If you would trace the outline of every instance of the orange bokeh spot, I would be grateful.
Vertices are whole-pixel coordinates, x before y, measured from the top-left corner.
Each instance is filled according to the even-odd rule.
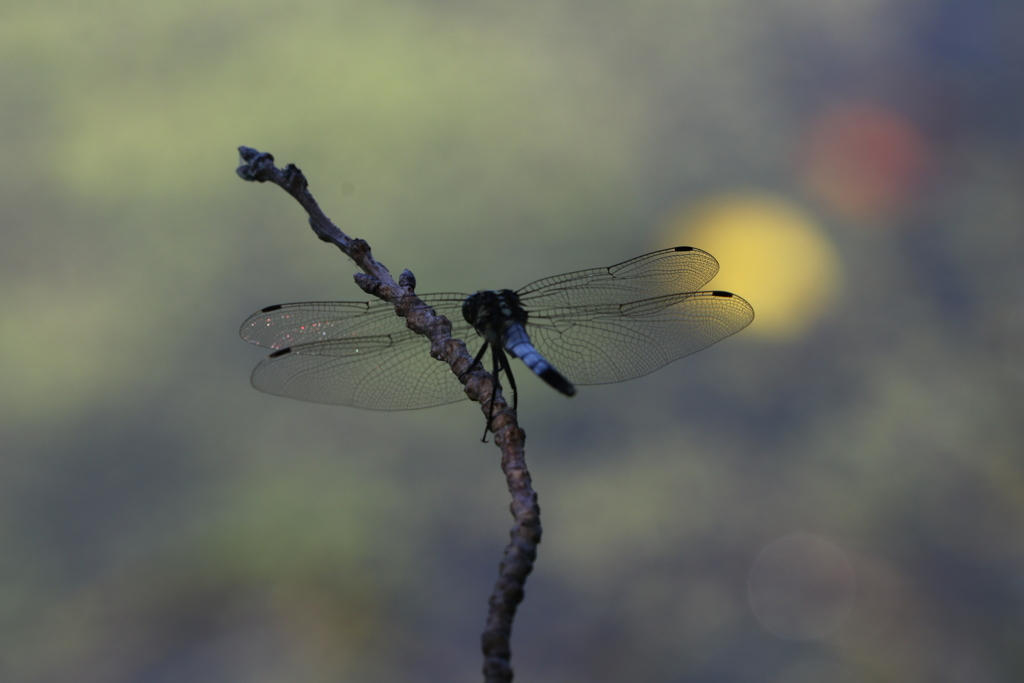
[[[913,199],[919,188],[928,165],[927,147],[922,135],[908,120],[896,112],[871,104],[856,104],[831,108],[819,117],[810,128],[800,171],[807,186],[833,209],[852,218],[861,219],[883,218],[899,212]]]

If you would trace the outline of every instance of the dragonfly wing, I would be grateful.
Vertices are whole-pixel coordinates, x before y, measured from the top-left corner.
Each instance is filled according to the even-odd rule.
[[[272,306],[253,315],[242,324],[241,335],[246,341],[277,350],[258,365],[252,376],[253,386],[264,392],[312,402],[351,406],[377,410],[398,410],[423,408],[452,402],[466,398],[462,386],[446,364],[430,357],[428,341],[407,328],[404,319],[396,315],[392,305],[382,301],[365,302],[310,302]],[[453,320],[453,334],[464,335],[468,325],[462,321],[460,310],[465,294],[437,294],[420,297],[438,312]]]
[[[528,331],[537,349],[572,382],[581,385],[612,383],[643,376],[673,361],[703,349],[741,330],[753,320],[753,309],[743,298],[726,292],[705,291],[676,293],[623,304],[600,304],[563,308],[531,310],[529,314]]]
[[[414,334],[406,328],[404,319],[396,315],[393,305],[383,301],[376,300],[364,302],[307,302],[283,304],[268,307],[250,316],[241,326],[240,335],[245,341],[267,348],[279,349],[310,343],[363,336],[374,336]]]
[[[719,266],[713,256],[701,250],[689,247],[676,247],[646,254],[610,267],[582,270],[538,280],[516,291],[522,304],[532,316],[535,309],[594,305],[622,304],[667,295],[700,290],[717,274]]]
[[[378,410],[401,410],[422,408],[454,402],[466,398],[462,386],[446,364],[430,357],[425,339],[380,337],[363,337],[350,341],[332,341],[289,347],[266,358],[257,366],[252,375],[252,385],[262,392],[311,402],[349,406]]]

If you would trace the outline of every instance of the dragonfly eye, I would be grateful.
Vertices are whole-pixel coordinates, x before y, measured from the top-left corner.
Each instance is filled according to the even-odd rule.
[[[467,297],[464,302],[462,308],[463,316],[467,323],[475,327],[479,316],[481,303],[481,293],[478,292]]]

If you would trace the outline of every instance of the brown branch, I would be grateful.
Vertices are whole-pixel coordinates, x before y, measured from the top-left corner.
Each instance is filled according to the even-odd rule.
[[[517,425],[501,434],[495,434],[495,441],[502,449],[502,466],[512,498],[510,509],[515,521],[510,533],[510,539],[499,568],[499,576],[489,601],[489,611],[486,627],[481,639],[484,656],[484,681],[507,683],[513,680],[510,644],[512,624],[518,604],[523,600],[525,580],[532,570],[541,536],[540,510],[536,494],[532,488],[530,475],[526,467],[524,453],[525,434]]]
[[[347,236],[324,214],[308,189],[308,183],[301,170],[292,164],[278,170],[272,155],[243,146],[238,149],[244,163],[236,171],[243,180],[274,183],[286,191],[301,204],[309,216],[310,225],[321,240],[333,244],[353,260],[362,271],[354,276],[357,285],[367,293],[394,305],[397,315],[405,318],[408,329],[429,338],[431,357],[447,363],[464,384],[467,396],[479,402],[485,417],[490,413],[491,394],[495,391],[491,424],[495,443],[502,451],[501,465],[512,497],[511,510],[514,522],[499,570],[499,576],[490,600],[486,627],[482,637],[485,683],[509,683],[512,679],[510,640],[512,624],[518,604],[522,601],[525,581],[532,569],[541,535],[539,508],[524,457],[525,433],[518,425],[515,413],[505,401],[494,377],[480,368],[468,373],[472,360],[463,341],[451,338],[451,323],[443,316],[438,315],[415,295],[416,278],[410,271],[404,270],[396,284],[387,268],[373,258],[369,245],[364,240]]]

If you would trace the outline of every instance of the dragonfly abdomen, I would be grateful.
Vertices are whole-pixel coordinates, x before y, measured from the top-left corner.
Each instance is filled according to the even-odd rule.
[[[513,356],[520,359],[533,372],[551,386],[565,395],[572,396],[576,393],[576,388],[541,355],[533,345],[527,333],[520,323],[512,323],[506,327],[503,340],[504,348]]]

